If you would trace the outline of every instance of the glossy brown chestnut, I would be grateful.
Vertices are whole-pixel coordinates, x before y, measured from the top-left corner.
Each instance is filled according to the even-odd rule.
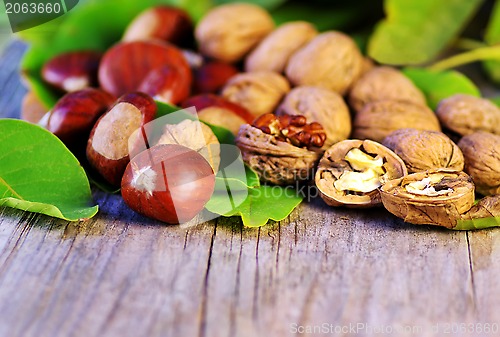
[[[194,40],[194,32],[193,24],[188,14],[181,9],[169,6],[157,6],[146,10],[139,14],[128,26],[123,37],[122,41],[132,41],[152,39],[158,39],[172,43],[176,45],[187,47],[192,45]]]
[[[97,86],[97,74],[102,53],[94,51],[75,51],[58,55],[47,62],[42,69],[42,78],[48,83],[61,90],[68,92],[77,91],[89,87]]]
[[[134,157],[126,168],[121,184],[121,193],[126,204],[135,211],[143,215],[171,224],[183,223],[192,219],[202,210],[214,191],[215,183],[215,176],[211,167],[205,158],[197,152],[180,145],[156,145]]]
[[[194,71],[193,90],[196,93],[218,93],[224,86],[228,80],[239,72],[235,66],[227,63],[216,61],[209,61]]]
[[[151,96],[156,100],[169,104],[175,105],[186,99],[190,95],[191,77],[187,76],[177,69],[169,65],[167,65],[162,67],[152,70],[146,77],[137,91],[143,92]]]
[[[194,96],[186,100],[181,104],[183,108],[195,107],[198,113],[207,108],[214,107],[222,108],[226,110],[231,111],[236,115],[243,119],[247,123],[252,123],[255,118],[249,111],[237,104],[229,101],[219,96],[212,94],[203,94]]]
[[[117,102],[97,121],[91,132],[87,145],[87,158],[92,167],[107,181],[114,186],[119,186],[122,178],[123,173],[129,161],[129,137],[133,132],[154,119],[157,108],[156,104],[151,97],[143,93],[136,92],[127,94],[119,98]]]
[[[190,82],[192,77],[190,68],[185,58],[180,50],[174,46],[160,41],[135,41],[133,42],[123,42],[114,46],[105,53],[101,61],[98,75],[100,84],[103,89],[118,97],[128,92],[137,91],[140,86],[152,70],[168,65],[179,71],[186,80]]]

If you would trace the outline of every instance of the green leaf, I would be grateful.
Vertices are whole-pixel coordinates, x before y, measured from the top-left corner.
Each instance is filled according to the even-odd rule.
[[[420,68],[406,68],[402,71],[426,96],[428,105],[433,109],[435,109],[441,100],[455,94],[467,94],[480,97],[480,92],[473,82],[464,75],[456,71],[432,71],[428,69]]]
[[[500,97],[492,97],[494,98],[489,98],[489,100],[493,102],[495,104],[500,107]]]
[[[251,3],[269,10],[277,7],[281,5],[287,1],[288,0],[246,0],[243,2],[247,3]],[[214,0],[214,5],[218,5],[237,2],[233,0]]]
[[[385,0],[386,19],[377,26],[368,46],[368,54],[380,63],[397,65],[418,64],[429,61],[437,56],[452,40],[456,38],[484,0],[447,0],[443,1],[429,0]]]
[[[241,216],[244,225],[248,227],[260,227],[266,225],[269,220],[280,221],[284,219],[301,203],[302,199],[293,188],[289,188],[278,186],[271,186],[263,185],[258,187],[248,189],[248,195],[244,202],[230,211],[220,215],[227,216]],[[218,209],[225,207],[226,200],[219,200],[213,198],[206,207],[211,212],[218,214]],[[224,204],[221,207],[220,203]]]
[[[486,218],[482,218],[469,220],[458,220],[457,225],[452,229],[457,230],[474,230],[490,228],[496,227],[500,227],[500,217],[490,217]]]
[[[89,184],[85,172],[77,160],[58,138],[43,128],[20,120],[2,119],[0,123],[0,205],[43,214],[71,221],[91,218],[98,212],[98,206],[93,206]]]
[[[485,41],[490,45],[494,45],[500,43],[500,0],[497,0],[492,11],[488,25],[486,29],[485,36]],[[495,83],[500,84],[500,61],[490,61],[492,60],[483,62],[483,67],[489,78]]]

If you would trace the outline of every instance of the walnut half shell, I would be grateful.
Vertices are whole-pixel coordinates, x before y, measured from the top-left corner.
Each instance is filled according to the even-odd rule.
[[[362,208],[380,205],[381,201],[379,187],[387,181],[402,177],[408,173],[404,163],[394,152],[380,144],[369,140],[345,140],[335,144],[326,151],[319,164],[314,180],[323,200],[330,206],[344,206]]]
[[[390,181],[381,188],[380,192],[384,206],[388,211],[407,222],[414,224],[426,224],[442,226],[448,228],[452,228],[457,225],[457,221],[461,218],[463,214],[470,210],[474,203],[475,198],[474,193],[474,185],[470,177],[466,173],[452,170],[442,169],[415,173],[402,178]]]

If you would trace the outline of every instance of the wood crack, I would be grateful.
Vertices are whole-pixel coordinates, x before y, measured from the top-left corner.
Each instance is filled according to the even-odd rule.
[[[201,312],[201,317],[199,331],[199,337],[206,337],[207,313],[208,291],[208,285],[210,273],[211,262],[213,250],[214,243],[217,231],[218,219],[217,219],[214,225],[214,230],[211,239],[208,258],[202,293]]]

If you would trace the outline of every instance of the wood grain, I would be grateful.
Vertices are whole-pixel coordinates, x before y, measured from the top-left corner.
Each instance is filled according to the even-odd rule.
[[[243,228],[237,218],[219,219],[195,227],[167,226],[135,214],[122,203],[119,196],[95,191],[94,196],[101,212],[90,221],[73,223],[0,207],[0,336],[86,336],[195,336],[199,337],[294,336],[294,327],[332,324],[332,334],[311,333],[306,336],[373,336],[375,327],[413,327],[413,331],[404,331],[391,334],[397,336],[443,336],[443,325],[437,333],[432,328],[437,324],[471,322],[500,324],[500,231],[454,232],[438,228],[405,224],[381,209],[365,211],[329,208],[320,200],[304,203],[285,220],[257,229]],[[26,47],[14,42],[0,59],[0,116],[17,116],[20,99],[24,92],[18,81],[16,62]],[[359,324],[371,325],[372,330],[335,332],[335,328]],[[453,336],[496,336],[500,334],[469,332]]]

